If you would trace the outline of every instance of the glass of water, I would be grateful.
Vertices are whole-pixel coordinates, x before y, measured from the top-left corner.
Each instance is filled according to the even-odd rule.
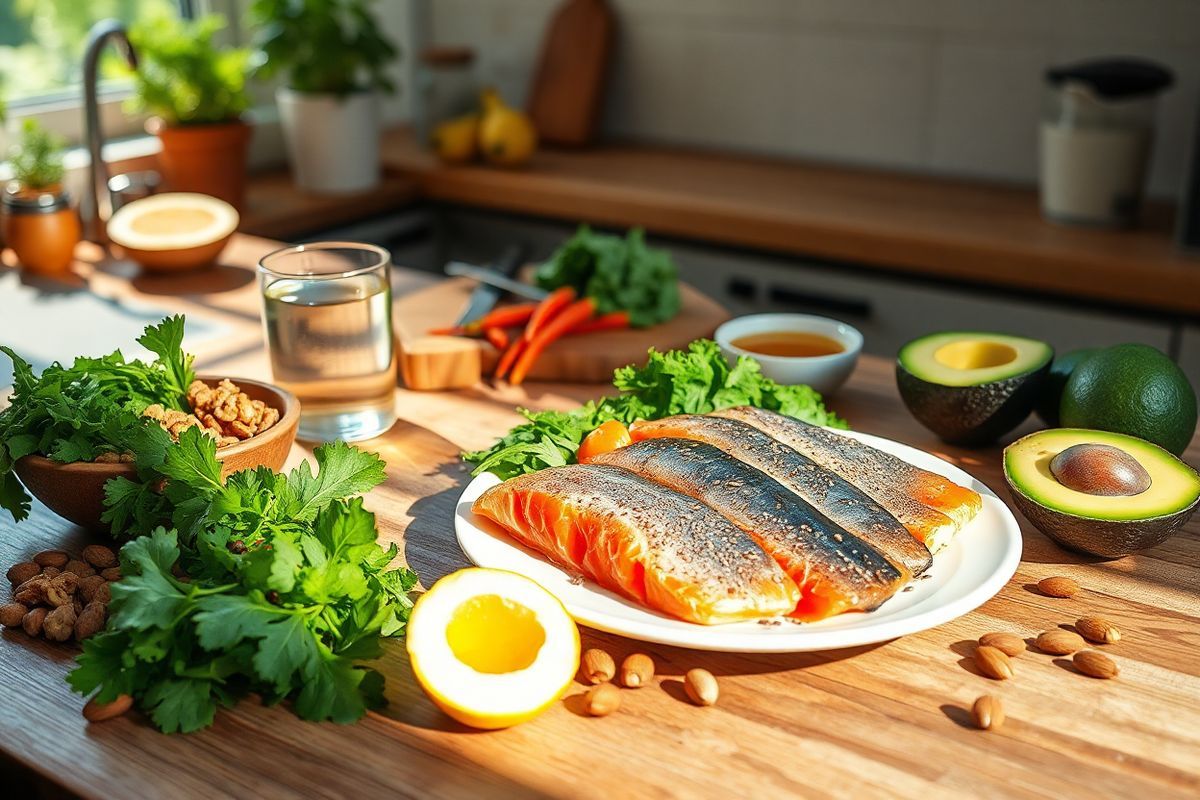
[[[347,242],[326,242],[289,247],[270,253],[259,262],[260,287],[263,295],[265,332],[275,381],[296,394],[302,403],[298,437],[311,441],[353,441],[371,438],[389,429],[395,421],[396,366],[391,318],[390,253],[375,245]]]

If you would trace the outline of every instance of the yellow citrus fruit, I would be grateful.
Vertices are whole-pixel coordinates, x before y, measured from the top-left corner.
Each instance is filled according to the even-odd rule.
[[[515,573],[495,569],[469,568],[445,576],[417,601],[407,627],[407,646],[415,678],[434,703],[452,718],[474,728],[495,729],[512,726],[540,714],[560,697],[572,681],[579,665],[580,643],[577,627],[560,602],[536,582]]]
[[[484,109],[479,127],[479,148],[484,158],[494,165],[514,167],[526,163],[533,155],[537,146],[537,131],[531,119],[525,114],[506,105],[496,92],[490,89],[483,92],[481,100]]]
[[[431,134],[431,144],[440,159],[448,163],[465,163],[476,157],[479,125],[479,114],[470,114],[440,123]]]

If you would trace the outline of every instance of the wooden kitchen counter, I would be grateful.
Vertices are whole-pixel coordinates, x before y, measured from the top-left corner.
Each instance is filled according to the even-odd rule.
[[[79,714],[83,701],[62,681],[76,650],[5,629],[0,640],[0,766],[34,772],[58,790],[89,797],[510,797],[619,798],[632,797],[904,796],[909,797],[1195,797],[1200,791],[1200,519],[1154,550],[1115,561],[1097,562],[1064,552],[1024,523],[1025,554],[1014,579],[980,609],[935,629],[874,646],[815,654],[738,656],[644,644],[584,629],[583,645],[603,647],[619,659],[636,650],[654,655],[662,681],[622,695],[622,709],[603,720],[580,716],[577,684],[543,716],[508,731],[471,732],[442,716],[415,685],[402,641],[388,642],[379,667],[386,676],[388,707],[351,726],[304,723],[285,710],[248,702],[218,714],[213,728],[193,735],[162,735],[137,714],[89,727]],[[536,385],[521,389],[479,389],[439,394],[397,393],[401,421],[386,435],[367,444],[388,461],[388,481],[367,497],[385,539],[396,541],[425,585],[466,563],[455,542],[452,520],[455,501],[468,477],[456,458],[460,448],[482,446],[516,420],[511,406],[566,407],[601,387]],[[255,283],[227,276],[205,288],[197,283],[130,284],[107,267],[89,276],[91,288],[123,303],[130,300],[223,322],[231,333],[197,348],[202,371],[263,378],[269,375],[260,337]],[[1032,636],[1087,614],[1104,615],[1124,631],[1121,642],[1102,648],[1120,664],[1121,676],[1108,682],[1082,677],[1065,660],[1029,651],[1015,660],[1015,679],[999,683],[979,676],[969,658],[975,638],[996,629]],[[996,447],[973,451],[942,446],[909,417],[897,397],[890,363],[867,356],[833,405],[856,428],[938,452],[1006,496]],[[38,505],[27,523],[0,522],[0,563],[7,565],[50,547],[80,548],[87,536]],[[697,665],[718,675],[722,694],[715,708],[699,709],[684,701],[679,677]],[[1002,697],[1009,720],[998,733],[969,728],[966,709],[984,692]],[[225,270],[246,270],[276,243],[239,236],[228,253]],[[1049,575],[1071,575],[1085,588],[1075,599],[1050,599],[1031,586]],[[1196,441],[1186,457],[1200,460]],[[297,445],[293,462],[308,453]]]
[[[384,135],[384,163],[416,179],[425,198],[488,209],[620,227],[640,225],[655,233],[719,244],[848,262],[870,268],[1194,316],[1200,315],[1200,259],[1176,254],[1169,229],[1169,214],[1162,207],[1151,208],[1147,227],[1133,232],[1058,226],[1041,218],[1035,190],[802,162],[687,151],[675,147],[615,145],[580,151],[542,150],[526,170],[505,170],[476,165],[445,167],[402,129]]]

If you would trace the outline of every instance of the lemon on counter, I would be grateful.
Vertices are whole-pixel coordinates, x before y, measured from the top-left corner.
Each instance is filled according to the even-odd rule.
[[[540,714],[563,694],[579,667],[580,641],[577,627],[560,602],[534,581],[512,572],[469,567],[442,578],[416,602],[408,624],[407,647],[416,680],[439,708],[458,721],[475,728],[494,729],[512,726]]]
[[[483,113],[479,129],[479,146],[484,158],[493,164],[504,166],[520,166],[531,158],[537,147],[537,131],[531,119],[523,113],[508,106],[494,89],[486,89],[480,94]]]
[[[437,155],[442,161],[453,164],[470,162],[476,155],[480,118],[478,114],[468,114],[441,123],[431,132],[430,141]]]

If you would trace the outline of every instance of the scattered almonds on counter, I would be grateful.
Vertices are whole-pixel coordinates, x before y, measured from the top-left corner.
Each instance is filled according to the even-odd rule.
[[[1078,583],[1071,578],[1060,576],[1054,576],[1045,578],[1038,582],[1038,588],[1044,594],[1051,597],[1060,598],[1068,598],[1073,596],[1080,591],[1080,587]]]
[[[133,701],[131,696],[127,694],[121,694],[109,703],[98,703],[94,698],[88,701],[83,709],[83,715],[88,722],[95,723],[106,721],[125,714],[131,709]]]
[[[1111,623],[1099,617],[1083,617],[1076,621],[1075,628],[1083,637],[1092,642],[1102,644],[1110,644],[1121,640],[1121,632]]]
[[[1081,650],[1073,655],[1073,665],[1083,674],[1093,678],[1108,679],[1114,678],[1119,674],[1119,670],[1115,662],[1104,654],[1094,650]]]
[[[612,680],[616,671],[614,660],[607,652],[597,648],[592,648],[585,651],[582,660],[582,673],[585,680],[592,684],[601,684]]]
[[[585,707],[588,714],[592,716],[607,716],[619,708],[621,701],[619,689],[612,683],[602,683],[589,688],[585,695]]]
[[[710,672],[701,668],[693,668],[686,673],[684,680],[685,693],[694,704],[701,706],[712,706],[718,701],[719,689],[716,679]]]
[[[647,655],[640,653],[635,653],[628,656],[623,662],[621,668],[621,683],[628,688],[640,688],[648,684],[654,676],[655,669],[653,660]]]
[[[77,559],[60,550],[50,550],[39,553],[30,561],[13,565],[6,573],[13,590],[13,601],[0,607],[0,625],[9,628],[20,626],[29,636],[42,636],[51,641],[64,642],[71,638],[81,641],[103,629],[107,616],[107,605],[111,597],[108,578],[96,573],[96,566],[107,565],[105,570],[119,579],[116,553],[104,545],[89,545],[83,552],[83,558]]]
[[[1021,637],[1015,634],[1006,632],[993,632],[980,637],[978,641],[980,645],[994,647],[1000,650],[1010,657],[1015,657],[1026,651],[1026,643]]]
[[[1035,641],[1035,646],[1042,652],[1053,655],[1067,655],[1087,647],[1084,640],[1078,633],[1061,629],[1055,629],[1042,632]]]
[[[1005,716],[1000,699],[992,695],[983,695],[976,699],[971,710],[971,717],[974,724],[982,730],[996,730],[1004,724]]]
[[[981,673],[987,677],[997,680],[1007,680],[1015,675],[1010,661],[1007,655],[997,647],[988,645],[980,645],[975,652],[975,663]]]

